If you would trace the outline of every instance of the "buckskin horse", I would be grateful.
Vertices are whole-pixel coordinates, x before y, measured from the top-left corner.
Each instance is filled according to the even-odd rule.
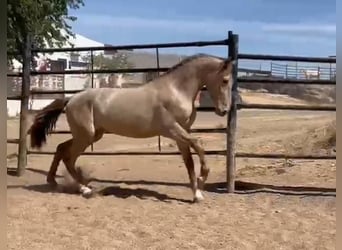
[[[224,58],[203,54],[196,54],[185,59],[172,67],[164,74],[139,87],[123,89],[100,88],[96,89],[88,89],[78,93],[69,98],[57,99],[42,109],[35,117],[30,130],[31,147],[40,149],[46,142],[48,136],[54,129],[59,115],[65,110],[67,120],[72,134],[72,138],[58,145],[47,176],[47,182],[54,186],[58,185],[55,179],[58,166],[62,159],[68,171],[77,184],[79,192],[86,197],[91,195],[93,191],[75,168],[75,162],[88,146],[100,140],[105,132],[133,138],[146,138],[160,135],[175,140],[188,172],[194,202],[198,202],[204,199],[201,191],[208,177],[210,169],[207,165],[204,149],[201,140],[190,134],[190,129],[196,117],[196,109],[194,105],[196,97],[202,87],[206,86],[215,107],[215,113],[219,116],[224,116],[229,111],[231,104],[232,74],[234,61],[229,58]],[[200,175],[196,177],[193,158],[190,149],[191,147],[200,158]]]

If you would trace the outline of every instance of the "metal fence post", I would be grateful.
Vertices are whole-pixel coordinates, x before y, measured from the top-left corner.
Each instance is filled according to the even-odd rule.
[[[25,42],[23,48],[23,59],[22,57],[23,65],[22,83],[21,90],[21,100],[20,123],[19,140],[18,151],[18,156],[17,175],[20,176],[24,174],[27,163],[27,140],[28,122],[27,118],[28,114],[28,110],[30,91],[30,74],[31,52],[32,41],[30,35],[25,36]]]
[[[228,54],[235,62],[233,68],[232,79],[233,79],[231,99],[231,107],[228,114],[227,119],[227,144],[226,167],[227,193],[235,193],[235,146],[236,134],[237,112],[238,90],[237,76],[238,70],[238,36],[231,31],[229,31],[228,36],[229,53]]]

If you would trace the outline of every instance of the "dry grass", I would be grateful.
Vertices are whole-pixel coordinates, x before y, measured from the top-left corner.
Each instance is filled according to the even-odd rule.
[[[325,153],[331,153],[335,149],[336,143],[336,119],[331,121],[330,121],[323,125],[324,126],[306,128],[301,131],[297,134],[293,136],[291,136],[285,144],[286,151],[290,154],[302,154]]]

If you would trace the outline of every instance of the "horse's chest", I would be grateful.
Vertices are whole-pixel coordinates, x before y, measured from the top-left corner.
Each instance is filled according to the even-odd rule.
[[[174,117],[181,118],[186,118],[190,116],[192,112],[192,107],[191,103],[187,101],[178,100],[167,103],[165,104],[166,109],[174,115]]]
[[[192,118],[194,115],[195,111],[191,103],[180,103],[182,104],[172,107],[174,108],[169,109],[169,112],[171,112],[173,117],[174,117],[177,122],[182,125],[187,125],[190,121],[191,123]]]

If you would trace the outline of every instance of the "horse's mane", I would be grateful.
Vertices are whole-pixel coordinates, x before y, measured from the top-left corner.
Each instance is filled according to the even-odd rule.
[[[207,54],[203,53],[199,53],[194,55],[189,56],[182,60],[178,63],[174,65],[167,71],[163,74],[161,76],[167,75],[173,72],[180,67],[184,65],[197,59],[202,58],[208,57],[215,58],[219,59],[224,60],[224,58]]]

